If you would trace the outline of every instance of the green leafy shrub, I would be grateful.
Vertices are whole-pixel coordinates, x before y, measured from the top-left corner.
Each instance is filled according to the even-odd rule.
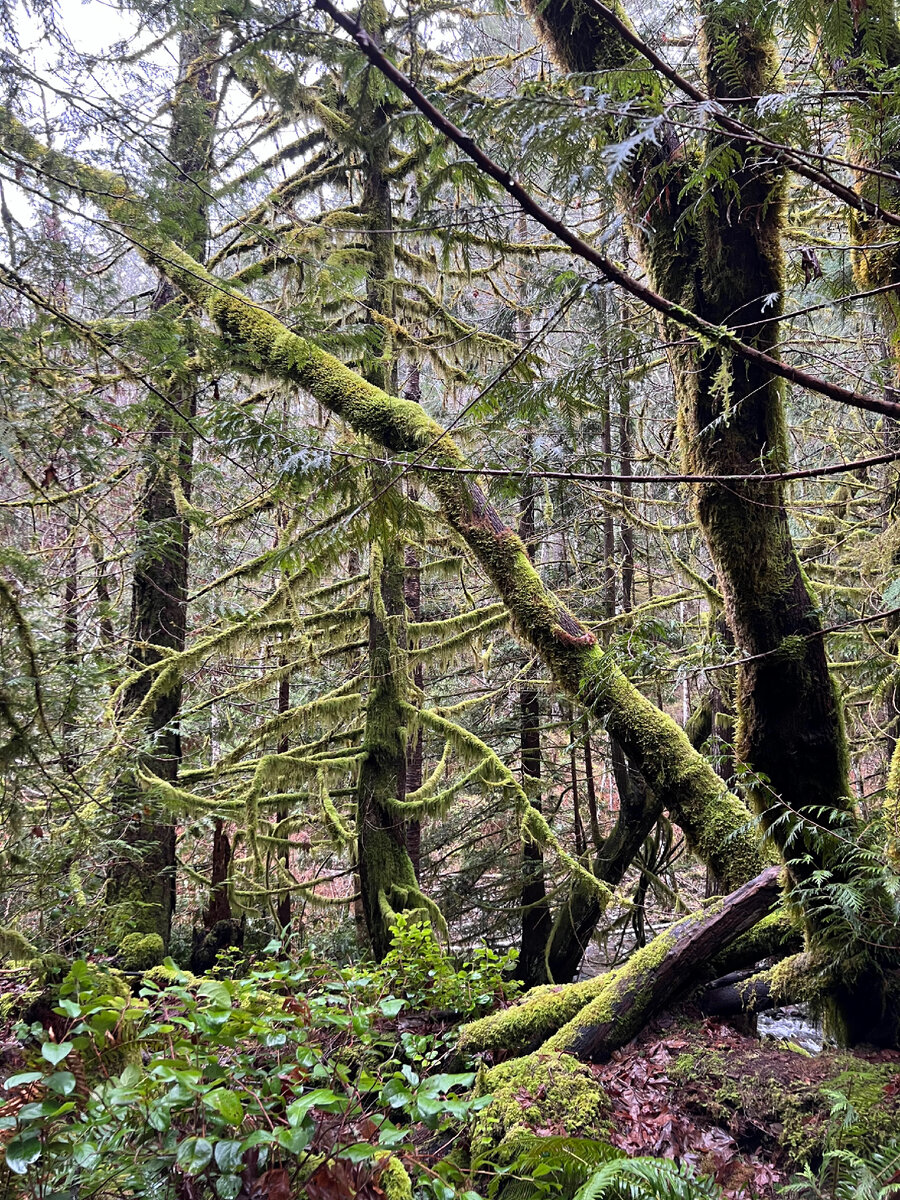
[[[136,998],[98,992],[89,965],[77,962],[62,985],[54,1017],[55,1039],[40,1024],[18,1030],[32,1062],[6,1082],[8,1097],[26,1101],[0,1124],[10,1195],[52,1200],[96,1194],[233,1199],[268,1173],[277,1172],[293,1196],[309,1180],[326,1187],[339,1177],[355,1188],[376,1182],[388,1200],[411,1200],[413,1185],[418,1196],[448,1200],[467,1191],[460,1171],[446,1162],[431,1167],[417,1150],[420,1133],[437,1134],[447,1145],[486,1100],[465,1098],[474,1074],[440,1072],[441,1049],[430,1037],[396,1036],[384,1023],[394,1004],[367,996],[328,969],[311,964],[270,963],[239,980],[200,979],[179,972],[170,959]]]
[[[519,954],[515,948],[501,955],[484,945],[473,948],[471,962],[459,967],[435,936],[431,923],[400,913],[391,929],[392,937],[391,950],[379,965],[377,974],[399,994],[403,994],[412,1009],[444,1009],[462,1016],[477,1014],[517,994],[520,985],[510,978]]]

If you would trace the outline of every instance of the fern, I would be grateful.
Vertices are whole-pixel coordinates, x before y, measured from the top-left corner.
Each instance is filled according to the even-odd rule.
[[[712,1179],[694,1174],[689,1167],[683,1164],[677,1165],[668,1160],[645,1157],[615,1159],[602,1165],[576,1193],[573,1200],[700,1200],[705,1197],[711,1200],[724,1200],[724,1193]]]
[[[475,1167],[488,1167],[495,1173],[488,1190],[489,1197],[498,1196],[503,1200],[531,1200],[542,1195],[565,1198],[573,1196],[597,1168],[621,1156],[621,1152],[602,1140],[567,1136],[537,1137],[507,1165],[500,1168],[494,1163],[475,1163]]]

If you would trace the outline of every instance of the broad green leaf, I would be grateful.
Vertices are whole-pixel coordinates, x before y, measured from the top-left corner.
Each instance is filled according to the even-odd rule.
[[[75,1077],[71,1072],[65,1071],[51,1073],[44,1081],[47,1087],[58,1094],[65,1096],[69,1095],[74,1089],[76,1085],[76,1081]]]
[[[234,1173],[242,1167],[244,1149],[243,1142],[236,1140],[221,1140],[216,1143],[214,1153],[216,1164],[221,1171],[227,1173]]]
[[[301,1125],[278,1129],[276,1136],[276,1143],[291,1154],[300,1154],[311,1142],[314,1130]]]
[[[37,1137],[29,1133],[24,1133],[16,1136],[7,1144],[5,1152],[5,1159],[8,1169],[17,1175],[24,1175],[30,1165],[37,1161],[41,1154],[41,1144]]]
[[[73,1158],[78,1166],[87,1169],[91,1169],[96,1165],[100,1158],[99,1150],[95,1144],[90,1142],[79,1142],[73,1146],[72,1150]]]
[[[212,1160],[213,1146],[207,1139],[200,1137],[190,1137],[179,1144],[176,1156],[176,1163],[185,1174],[197,1174],[205,1169]]]
[[[19,1086],[43,1079],[43,1073],[38,1071],[30,1071],[19,1073],[11,1076],[6,1080],[3,1086],[8,1090],[15,1088]]]
[[[339,1157],[351,1162],[359,1162],[371,1158],[376,1155],[384,1153],[382,1146],[365,1143],[361,1143],[341,1149]]]
[[[54,1043],[50,1042],[46,1042],[42,1045],[41,1052],[43,1057],[54,1066],[58,1065],[61,1061],[65,1059],[72,1050],[74,1045],[70,1042]]]
[[[205,1103],[220,1114],[227,1123],[236,1126],[240,1125],[244,1117],[244,1110],[242,1102],[236,1094],[226,1089],[217,1089],[205,1096]]]
[[[232,1005],[231,993],[224,983],[214,980],[205,980],[198,990],[198,994],[208,999],[213,1007],[225,1009],[230,1009]]]
[[[287,1117],[291,1124],[298,1124],[313,1107],[332,1113],[343,1111],[347,1104],[347,1098],[339,1095],[328,1089],[314,1089],[291,1104],[287,1110]]]

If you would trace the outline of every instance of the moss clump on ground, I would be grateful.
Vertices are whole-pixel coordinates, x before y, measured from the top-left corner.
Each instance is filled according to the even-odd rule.
[[[473,1162],[508,1163],[530,1147],[536,1138],[555,1135],[601,1137],[608,1128],[608,1100],[590,1068],[569,1055],[554,1053],[536,1053],[498,1066],[480,1076],[477,1087],[478,1095],[492,1095],[491,1103],[478,1113],[470,1140],[470,1155]]]
[[[383,1161],[378,1181],[379,1186],[384,1194],[386,1200],[412,1200],[413,1195],[411,1179],[401,1160],[392,1154]]]
[[[143,984],[163,990],[174,987],[180,987],[189,988],[199,986],[202,981],[200,977],[189,971],[185,971],[173,966],[161,965],[154,965],[143,973]]]
[[[145,971],[161,963],[165,955],[165,947],[161,935],[153,933],[145,934],[137,932],[126,935],[121,941],[117,957],[123,970],[130,971]]]

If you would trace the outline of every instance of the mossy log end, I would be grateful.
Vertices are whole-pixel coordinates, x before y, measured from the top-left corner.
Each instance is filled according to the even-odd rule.
[[[533,988],[520,1005],[467,1025],[461,1030],[459,1046],[469,1052],[483,1050],[524,1053],[539,1045],[544,1051],[560,1051],[588,1061],[605,1061],[615,1049],[631,1039],[651,1016],[696,982],[710,958],[757,923],[778,901],[782,891],[781,870],[772,866],[728,896],[717,899],[696,913],[685,917],[634,954],[627,963],[602,976],[570,986]]]
[[[823,1019],[824,1031],[841,1044],[864,1044],[893,1048],[900,1044],[900,972],[893,970],[875,978],[867,971],[862,979],[836,980],[834,967],[819,952],[801,952],[785,958],[773,966],[758,972],[736,972],[712,981],[699,997],[699,1007],[706,1016],[730,1016],[751,1014],[787,1004],[803,1003]],[[843,1019],[851,994],[853,998],[854,1024],[848,1028]],[[846,1001],[844,1005],[835,1005],[835,993]],[[846,995],[841,997],[839,989],[843,983]]]

